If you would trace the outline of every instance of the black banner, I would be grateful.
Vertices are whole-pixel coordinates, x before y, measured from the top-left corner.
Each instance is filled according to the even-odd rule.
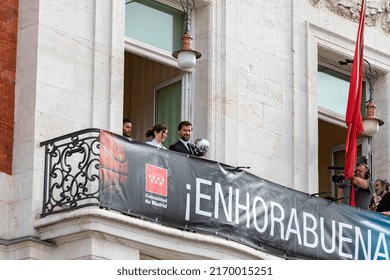
[[[266,252],[291,258],[314,259],[389,259],[389,218],[377,213],[339,204],[282,186],[263,179],[240,169],[220,163],[167,150],[163,150],[101,130],[100,141],[100,196],[101,206],[177,228],[210,234],[236,241]]]

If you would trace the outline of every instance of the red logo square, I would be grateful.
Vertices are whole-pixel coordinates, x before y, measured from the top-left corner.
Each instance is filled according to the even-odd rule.
[[[162,168],[158,167],[148,164],[146,164],[146,191],[164,196],[167,196],[167,169]]]

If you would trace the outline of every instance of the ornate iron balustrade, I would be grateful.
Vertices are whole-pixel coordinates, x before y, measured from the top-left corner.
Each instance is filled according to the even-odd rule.
[[[52,214],[89,206],[99,206],[99,164],[100,142],[100,129],[91,128],[82,130],[42,142],[40,146],[45,146],[44,192],[42,217]]]

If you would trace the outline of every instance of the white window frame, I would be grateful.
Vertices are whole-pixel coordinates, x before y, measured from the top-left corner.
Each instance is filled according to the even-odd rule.
[[[343,115],[328,109],[318,106],[318,118],[327,122],[343,127],[347,128],[345,121],[345,116]],[[337,61],[327,62],[328,59],[323,57],[319,57],[318,60],[318,65],[320,65],[327,68],[345,75],[350,75],[350,73],[341,67],[337,67]]]
[[[362,155],[368,155],[368,138],[366,137],[364,138],[358,139],[357,143],[358,147],[360,144],[362,147]],[[334,154],[345,149],[345,145],[339,145],[331,148],[331,165],[333,166],[335,165],[334,158]],[[335,197],[335,186],[333,186],[332,189],[332,196]],[[330,176],[331,177],[336,174],[336,171],[334,170],[330,170],[333,171],[329,173],[331,173]],[[369,163],[368,163],[369,165],[371,164]],[[330,180],[331,182],[333,181],[331,180]]]
[[[177,64],[177,60],[172,57],[172,53],[150,45],[140,41],[125,36],[124,42],[124,46],[125,50],[132,53],[155,61],[175,68],[179,68]],[[193,103],[194,89],[194,81],[193,74],[190,70],[189,72],[183,71],[182,82],[182,119],[193,121],[194,101]],[[182,8],[179,1],[155,0],[161,3],[177,9],[182,11]],[[193,10],[191,14],[191,29],[194,30],[195,24],[195,10]]]

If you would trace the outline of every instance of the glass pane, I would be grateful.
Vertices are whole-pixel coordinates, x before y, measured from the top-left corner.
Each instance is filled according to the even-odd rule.
[[[349,89],[349,85],[350,77],[319,65],[318,70],[318,83],[317,87],[318,93],[318,106],[332,111],[341,115],[345,116],[348,97]],[[365,82],[363,82],[362,93],[361,114],[365,117],[365,105],[366,97]]]
[[[156,92],[156,123],[162,123],[168,126],[168,134],[167,138],[164,143],[164,146],[168,148],[172,144],[176,142],[178,138],[177,129],[178,124],[181,120],[181,80],[164,88],[160,89]]]
[[[337,151],[333,153],[334,161],[334,166],[340,167],[344,167],[345,161],[345,150],[340,150],[338,151]]]
[[[156,1],[146,0],[134,0],[126,2],[126,9],[125,32],[126,36],[143,42],[147,44],[172,52],[181,48],[181,38],[183,31],[183,12],[162,4]]]
[[[342,115],[345,115],[348,96],[349,86],[349,77],[336,72],[326,68],[320,66],[318,70],[318,106],[322,107],[326,109],[330,110]]]

